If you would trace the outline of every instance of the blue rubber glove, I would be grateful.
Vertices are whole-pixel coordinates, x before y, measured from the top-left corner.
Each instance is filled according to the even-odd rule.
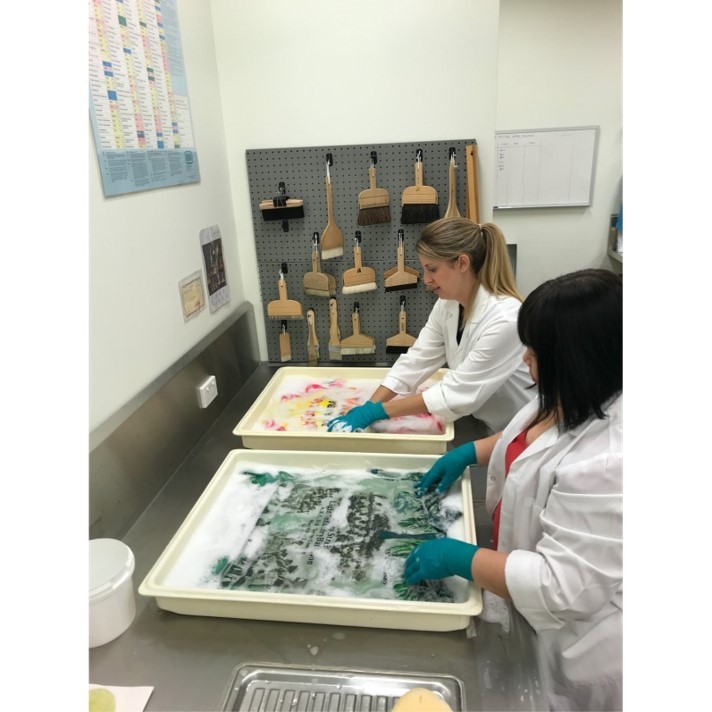
[[[382,402],[375,403],[367,400],[367,402],[350,410],[344,415],[333,419],[328,422],[326,427],[329,432],[335,431],[340,432],[360,432],[371,425],[374,421],[389,419]]]
[[[436,493],[446,492],[450,487],[463,473],[468,466],[477,463],[476,450],[473,442],[469,442],[448,452],[440,458],[416,484],[415,489],[417,496],[420,496],[437,484]]]
[[[445,537],[426,541],[416,547],[411,553],[405,562],[404,576],[405,582],[410,585],[414,584],[426,579],[438,579],[455,575],[472,581],[471,567],[473,558],[479,547],[463,541]]]

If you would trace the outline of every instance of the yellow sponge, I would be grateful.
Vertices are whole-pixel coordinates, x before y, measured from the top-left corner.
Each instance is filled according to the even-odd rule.
[[[391,712],[453,712],[452,708],[437,694],[424,688],[413,688],[399,698]]]

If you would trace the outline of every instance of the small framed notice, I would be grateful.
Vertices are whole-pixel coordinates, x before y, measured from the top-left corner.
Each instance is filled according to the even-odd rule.
[[[184,318],[186,322],[198,314],[205,306],[205,300],[203,286],[202,275],[199,270],[179,282],[179,289]]]
[[[205,267],[207,281],[208,297],[211,312],[215,311],[230,301],[230,296],[225,267],[220,229],[217,224],[200,230],[200,241]]]

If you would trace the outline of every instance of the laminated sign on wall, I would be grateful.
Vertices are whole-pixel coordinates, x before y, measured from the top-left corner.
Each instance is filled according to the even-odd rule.
[[[213,312],[230,301],[230,296],[225,267],[220,229],[217,224],[200,231],[200,242],[204,260],[209,298],[210,311]]]
[[[199,182],[198,154],[193,139],[189,100],[181,46],[176,0],[162,0],[160,4],[147,0],[125,0],[111,3],[89,0],[89,76],[90,114],[105,197],[151,189]]]

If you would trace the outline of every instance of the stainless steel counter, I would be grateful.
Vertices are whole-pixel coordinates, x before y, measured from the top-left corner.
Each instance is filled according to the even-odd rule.
[[[538,710],[547,708],[539,691],[534,654],[518,619],[509,634],[502,634],[500,626],[476,620],[476,636],[468,638],[465,631],[442,633],[387,630],[186,616],[160,610],[154,600],[136,594],[136,618],[125,634],[105,645],[89,651],[89,678],[92,683],[123,686],[154,686],[146,710],[201,712],[220,709],[235,667],[247,663],[333,667],[455,676],[463,682],[466,710]],[[141,583],[230,450],[243,446],[232,430],[272,377],[278,366],[260,365],[123,539],[135,554],[134,590]],[[492,528],[484,509],[485,477],[481,468],[473,468],[473,491],[478,542],[489,542]],[[455,446],[480,435],[476,421],[467,417],[456,423]]]

